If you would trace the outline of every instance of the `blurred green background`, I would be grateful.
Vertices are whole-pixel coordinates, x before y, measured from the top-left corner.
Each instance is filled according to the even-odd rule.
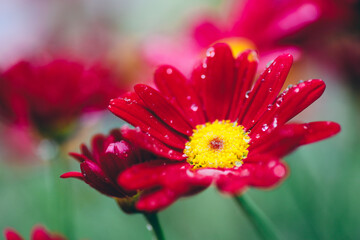
[[[303,121],[330,120],[340,123],[342,127],[341,133],[331,139],[303,147],[285,158],[290,168],[290,175],[282,184],[271,190],[250,189],[247,193],[272,221],[278,230],[282,239],[300,240],[305,239],[360,239],[360,204],[360,175],[359,120],[360,106],[358,96],[343,82],[343,76],[332,71],[326,66],[309,61],[301,72],[301,78],[321,78],[326,82],[327,88],[323,96],[296,119]],[[49,168],[49,162],[23,165],[9,164],[11,158],[0,162],[0,228],[13,227],[25,236],[29,236],[29,232],[33,225],[39,223],[45,225],[50,231],[57,231],[58,226],[50,216],[55,211],[63,211],[54,209],[54,196],[59,196],[60,203],[62,195],[54,195],[52,186],[60,186],[72,196],[71,211],[68,221],[73,224],[74,233],[77,239],[151,239],[151,233],[147,230],[145,220],[141,214],[127,215],[118,208],[114,200],[100,194],[82,182],[75,180],[54,178]],[[211,188],[195,196],[182,199],[158,214],[167,239],[259,239],[251,224],[231,197],[219,194],[216,189]],[[90,18],[93,14],[101,11],[114,22],[114,28],[137,39],[145,38],[151,32],[173,33],[182,27],[189,13],[199,7],[216,8],[220,6],[220,0],[197,1],[196,5],[191,1],[168,1],[164,0],[148,1],[114,1],[77,1],[79,8],[85,6],[84,19]],[[69,151],[78,152],[80,142],[89,143],[92,134],[100,132],[106,134],[110,129],[121,126],[123,122],[107,113],[100,123],[89,128],[68,147]],[[79,171],[79,164],[68,156],[69,170]],[[23,7],[18,12],[19,16],[27,9]],[[58,175],[65,172],[60,168],[56,170]],[[7,30],[3,25],[0,31]],[[12,27],[10,21],[6,28]],[[11,6],[14,11],[18,8]],[[0,155],[5,159],[5,154]]]

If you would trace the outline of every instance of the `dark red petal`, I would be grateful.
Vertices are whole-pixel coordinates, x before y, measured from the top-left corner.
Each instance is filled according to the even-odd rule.
[[[91,143],[93,155],[94,160],[99,164],[100,164],[100,158],[103,153],[104,153],[105,149],[104,142],[106,141],[106,137],[105,136],[101,134],[97,134],[92,138]]]
[[[86,160],[91,160],[89,159],[85,156],[83,154],[75,153],[69,153],[70,156],[74,158],[80,162],[82,162]]]
[[[250,90],[255,76],[258,64],[258,60],[257,55],[255,51],[250,50],[246,51],[239,55],[235,61],[236,72],[235,76],[236,82],[234,93],[234,95],[231,106],[228,119],[233,122],[233,121],[237,120],[240,111],[244,104],[246,98],[245,97],[246,93]]]
[[[155,83],[160,92],[173,104],[177,106],[181,109],[183,114],[189,121],[192,125],[194,127],[199,124],[202,124],[206,122],[205,116],[200,100],[192,87],[187,83],[186,79],[177,69],[169,65],[165,65],[158,68],[155,73],[154,80]]]
[[[176,148],[183,149],[187,140],[187,139],[180,134],[175,132],[169,127],[150,112],[141,104],[137,104],[139,103],[133,99],[125,98],[112,99],[109,106],[109,110],[121,118],[128,122],[134,126],[139,127],[144,132],[149,134],[168,145],[172,146]]]
[[[235,70],[235,61],[230,48],[227,44],[219,43],[208,49],[207,53],[207,57],[205,61],[202,65],[201,75],[192,75],[199,77],[203,80],[203,83],[201,91],[201,95],[205,111],[209,121],[213,123],[216,119],[221,120],[225,119],[229,110],[234,91],[235,82],[235,78],[234,74]],[[202,80],[195,80],[196,82]]]
[[[156,114],[160,119],[173,128],[179,132],[188,136],[192,135],[192,128],[187,120],[185,120],[183,116],[162,96],[161,96],[159,92],[149,86],[142,84],[137,84],[134,88],[136,92],[150,110]]]
[[[325,89],[325,85],[323,81],[316,79],[312,79],[298,84],[279,95],[272,106],[264,114],[259,121],[254,127],[251,132],[252,135],[260,133],[264,131],[270,130],[275,128],[281,126],[291,119],[307,107],[321,96]]]
[[[249,175],[248,183],[250,186],[267,188],[272,187],[277,184],[280,180],[285,179],[287,175],[288,169],[285,163],[279,161],[278,159],[274,158],[275,159],[265,162],[267,163],[261,164],[254,164],[254,170],[250,176]]]
[[[138,157],[138,153],[134,147],[125,141],[121,140],[123,141],[111,143],[108,147],[105,154],[101,158],[101,167],[104,172],[111,180],[111,181],[116,182],[116,178],[119,174],[121,172],[125,169],[132,164],[136,164],[139,161]]]
[[[85,144],[81,144],[80,148],[82,155],[83,155],[89,159],[90,160],[94,161],[92,154],[88,148]]]
[[[32,231],[31,238],[33,240],[52,240],[51,236],[50,235],[47,231],[43,226],[35,226]]]
[[[148,151],[153,153],[158,156],[163,157],[170,159],[177,160],[182,160],[187,158],[183,156],[182,148],[181,150],[172,148],[168,146],[156,139],[144,133],[139,130],[135,130],[127,128],[128,127],[124,127],[121,129],[123,137],[131,142],[135,145]]]
[[[112,196],[118,197],[122,197],[124,196],[117,191],[117,190],[105,175],[103,172],[97,165],[90,161],[86,161],[80,164],[80,165],[82,173],[84,177],[85,182],[100,192],[107,195]]]
[[[246,95],[247,99],[243,108],[241,109],[238,122],[242,125],[247,129],[249,129],[258,121],[261,116],[267,109],[269,104],[273,103],[280,91],[284,83],[289,71],[293,61],[292,55],[287,54],[279,56],[273,62],[261,75],[248,95]]]
[[[82,180],[84,180],[83,174],[79,172],[68,172],[63,174],[59,177],[64,178],[76,178]]]
[[[23,238],[14,230],[10,228],[6,228],[4,231],[5,240],[23,240]]]

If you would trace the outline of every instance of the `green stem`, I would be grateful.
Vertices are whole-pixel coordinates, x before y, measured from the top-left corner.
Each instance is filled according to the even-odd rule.
[[[50,195],[51,193],[51,209],[52,223],[55,229],[63,234],[67,236],[68,239],[75,239],[74,237],[72,203],[72,196],[71,185],[67,184],[63,184],[59,176],[63,173],[69,170],[69,168],[67,160],[64,154],[60,150],[54,158],[50,160],[50,167],[51,173],[49,177],[49,180],[51,184]]]
[[[144,213],[144,215],[148,223],[148,224],[152,227],[148,229],[153,232],[154,235],[157,240],[165,240],[165,238],[160,224],[158,218],[157,213],[148,213],[150,214]]]
[[[239,196],[234,196],[235,200],[245,213],[252,223],[256,229],[259,235],[265,240],[277,240],[279,239],[273,226],[269,220],[265,215],[254,203],[247,195],[243,194]]]

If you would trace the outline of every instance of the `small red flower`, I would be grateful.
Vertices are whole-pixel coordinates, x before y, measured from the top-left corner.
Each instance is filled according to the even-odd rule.
[[[108,109],[137,128],[124,131],[122,136],[135,144],[156,154],[158,159],[135,165],[121,173],[118,179],[119,184],[129,190],[142,189],[147,191],[147,195],[142,195],[136,205],[139,210],[154,211],[168,206],[178,198],[204,189],[214,182],[220,191],[231,194],[240,194],[247,186],[267,188],[274,186],[287,175],[287,167],[280,159],[300,146],[327,138],[340,131],[340,126],[333,122],[286,123],[320,97],[326,87],[322,80],[314,79],[299,83],[279,94],[292,64],[292,56],[282,55],[275,59],[254,84],[252,83],[255,75],[258,61],[254,51],[246,51],[234,59],[229,45],[218,43],[208,50],[207,57],[199,67],[195,69],[189,81],[181,73],[171,66],[162,66],[155,73],[156,90],[149,86],[140,84],[135,86],[135,92],[111,101]]]
[[[120,130],[113,130],[109,136],[99,135],[93,136],[91,144],[91,150],[83,144],[81,147],[81,154],[75,153],[69,154],[80,162],[81,172],[69,172],[61,175],[62,178],[76,178],[85,182],[93,188],[106,195],[115,198],[124,211],[130,213],[135,211],[133,204],[140,192],[135,189],[130,191],[124,189],[117,184],[116,180],[118,175],[126,169],[135,164],[141,163],[148,160],[154,159],[154,155],[148,152],[136,147],[124,140]]]
[[[98,65],[89,68],[80,63],[71,61],[58,59],[47,63],[41,64],[32,62],[22,61],[11,67],[0,75],[0,117],[9,122],[25,125],[32,125],[41,133],[45,135],[57,138],[69,129],[75,123],[77,118],[85,111],[100,110],[105,109],[109,99],[118,95],[120,90],[115,84],[109,72]]]
[[[31,240],[65,240],[67,239],[58,234],[53,234],[48,232],[43,226],[39,225],[38,226],[34,226],[34,227],[31,234]],[[18,233],[15,230],[8,228],[4,230],[4,232],[5,240],[23,240],[24,238]]]

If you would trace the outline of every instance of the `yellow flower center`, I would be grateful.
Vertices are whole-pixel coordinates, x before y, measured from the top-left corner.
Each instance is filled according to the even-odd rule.
[[[230,47],[235,58],[242,52],[249,49],[255,50],[256,48],[255,44],[253,42],[246,38],[238,37],[234,37],[230,38],[225,38],[218,41],[216,42],[220,42],[227,43]]]
[[[193,169],[204,168],[232,168],[241,166],[243,163],[243,159],[247,158],[250,138],[244,130],[243,126],[233,123],[228,120],[218,121],[217,119],[215,122],[202,125],[197,125],[193,132],[193,134],[185,145],[184,153],[187,157],[187,162],[193,165]]]

